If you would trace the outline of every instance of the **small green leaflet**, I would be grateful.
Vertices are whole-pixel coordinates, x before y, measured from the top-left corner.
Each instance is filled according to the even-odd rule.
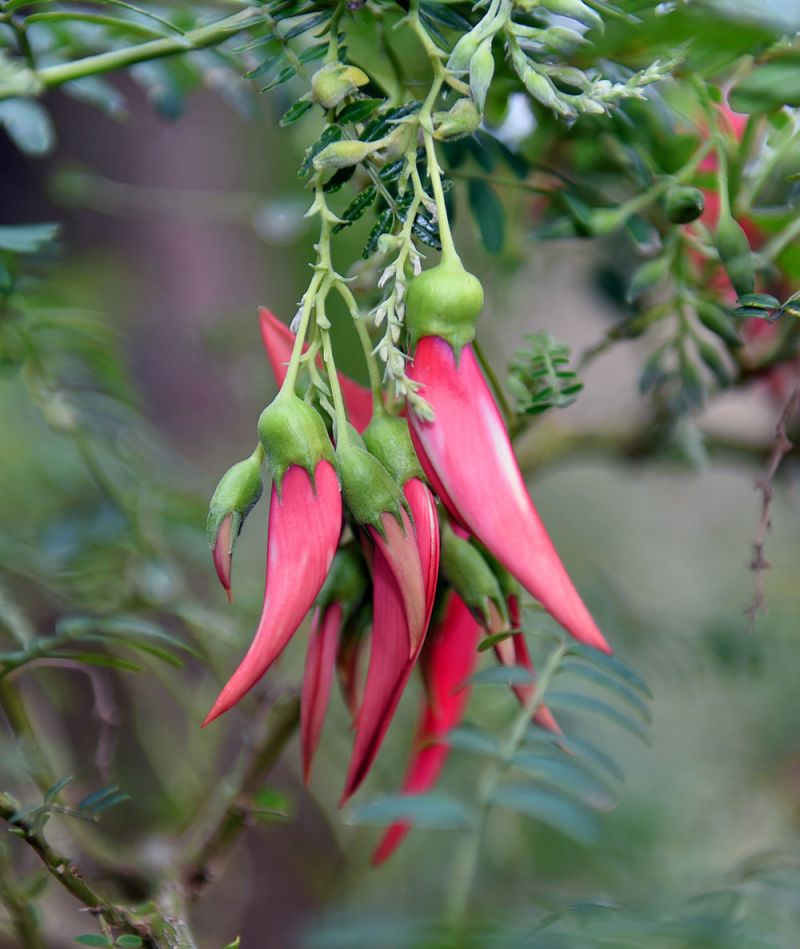
[[[399,820],[411,821],[416,827],[431,828],[459,828],[467,826],[472,823],[472,817],[464,805],[455,799],[442,793],[398,795],[381,797],[352,809],[348,815],[348,823],[360,824],[390,825]]]
[[[286,127],[296,122],[306,114],[311,109],[313,104],[309,98],[303,97],[293,104],[280,118],[279,123],[280,127]]]
[[[34,253],[55,239],[59,231],[60,225],[56,223],[41,224],[0,226],[0,250],[9,251],[15,253]]]
[[[361,191],[340,216],[343,219],[333,227],[333,233],[337,233],[349,226],[362,217],[374,201],[377,195],[377,189],[374,185],[370,185]]]

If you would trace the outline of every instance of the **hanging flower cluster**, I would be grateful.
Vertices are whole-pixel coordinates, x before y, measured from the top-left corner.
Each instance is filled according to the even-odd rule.
[[[253,454],[226,472],[211,502],[208,535],[219,579],[230,596],[232,551],[242,524],[262,493],[261,469],[266,468],[271,492],[264,605],[251,647],[209,712],[206,725],[237,703],[266,674],[310,611],[312,619],[302,692],[301,737],[304,776],[308,781],[334,679],[337,675],[353,718],[354,740],[341,803],[357,792],[376,757],[414,668],[422,671],[425,699],[405,788],[410,794],[433,786],[447,756],[447,733],[460,721],[469,695],[464,683],[476,666],[480,639],[492,635],[497,661],[534,670],[520,629],[520,594],[524,588],[577,640],[605,652],[611,651],[568,576],[526,490],[503,419],[478,364],[472,345],[475,323],[483,305],[483,289],[448,247],[440,263],[410,279],[405,304],[409,390],[407,404],[393,403],[377,384],[369,391],[336,371],[324,320],[320,342],[309,345],[303,337],[310,320],[301,318],[297,336],[266,309],[260,315],[262,336],[280,391],[259,419],[259,444]],[[374,855],[377,863],[392,853],[408,828],[400,824],[392,827]],[[557,732],[558,724],[542,705],[534,714],[539,725]],[[516,685],[517,698],[525,704],[535,686]],[[302,399],[297,370],[302,362],[309,381]]]

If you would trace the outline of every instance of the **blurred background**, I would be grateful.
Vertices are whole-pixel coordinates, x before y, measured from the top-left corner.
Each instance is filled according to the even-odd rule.
[[[44,356],[65,384],[34,386],[9,362],[0,376],[0,595],[6,646],[16,633],[53,636],[57,619],[108,610],[145,618],[166,636],[181,668],[152,653],[120,651],[142,671],[50,659],[12,677],[42,748],[12,738],[13,700],[6,694],[0,721],[0,779],[24,805],[41,797],[26,773],[72,778],[70,800],[112,784],[130,795],[94,824],[54,816],[47,833],[99,885],[125,890],[124,874],[107,875],[110,862],[158,874],[225,793],[263,722],[264,708],[300,683],[305,635],[298,635],[259,693],[203,733],[198,725],[254,629],[262,598],[266,508],[256,508],[236,550],[233,606],[216,584],[204,536],[205,506],[222,471],[252,450],[258,413],[276,391],[258,334],[257,305],[266,305],[288,323],[306,283],[313,236],[302,216],[309,199],[294,174],[307,131],[276,132],[275,117],[290,103],[263,99],[244,117],[214,89],[192,94],[175,122],[152,108],[141,88],[120,78],[126,102],[114,120],[58,93],[48,98],[58,144],[45,158],[24,157],[0,135],[0,224],[62,221],[58,248],[30,267],[29,294],[42,318],[65,319],[83,341],[74,347],[57,327]],[[644,417],[637,387],[643,345],[633,340],[591,362],[577,403],[536,424],[521,444],[535,501],[577,586],[620,656],[646,680],[654,695],[650,745],[607,722],[581,722],[624,769],[616,808],[602,818],[599,843],[586,848],[532,820],[504,811],[492,815],[473,905],[484,928],[474,945],[796,946],[800,941],[800,738],[798,734],[800,505],[796,467],[789,458],[777,487],[768,542],[767,609],[752,632],[745,614],[755,582],[748,568],[761,502],[754,489],[781,407],[761,383],[724,397],[700,421],[714,441],[737,446],[691,466],[683,457],[633,461],[601,447],[549,458],[546,449],[560,431],[634,431]],[[351,742],[342,699],[335,693],[312,781],[303,788],[294,738],[263,784],[267,805],[206,884],[191,914],[200,949],[220,949],[240,933],[244,947],[437,945],[426,926],[442,916],[458,831],[420,831],[380,870],[368,866],[379,829],[351,825],[336,808]],[[458,216],[459,240],[488,291],[479,333],[500,375],[527,333],[546,329],[580,353],[599,341],[619,313],[601,286],[620,261],[616,245],[565,239],[510,247],[487,264],[466,214]],[[401,782],[416,714],[417,685],[405,699],[362,797],[396,789]],[[47,945],[59,949],[93,928],[90,916],[51,882],[41,901]],[[503,724],[514,714],[513,700],[503,692],[475,689],[467,718]],[[468,794],[481,765],[472,755],[454,751],[442,787]],[[336,339],[342,367],[359,377],[360,360],[343,321]],[[522,218],[534,210],[511,194],[502,199]],[[19,847],[14,859],[33,873],[37,861]],[[364,234],[356,227],[350,257],[357,257]],[[89,357],[92,379],[74,366]],[[536,932],[551,913],[565,915]],[[173,649],[171,636],[195,651]]]

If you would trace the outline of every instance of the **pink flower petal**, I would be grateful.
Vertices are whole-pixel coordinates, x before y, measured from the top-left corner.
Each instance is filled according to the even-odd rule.
[[[228,514],[221,521],[212,553],[212,559],[218,577],[227,595],[229,601],[232,601],[231,584],[232,556],[232,515]]]
[[[477,646],[482,634],[482,629],[459,597],[451,593],[442,622],[431,632],[423,656],[428,692],[427,701],[421,716],[414,745],[415,749],[403,787],[404,793],[419,793],[429,790],[436,784],[449,752],[446,736],[462,719],[469,697],[469,688],[459,688],[473,671],[478,659]],[[374,866],[384,862],[400,844],[410,828],[410,823],[403,821],[391,826],[374,852],[372,859]]]
[[[362,783],[377,755],[418,655],[418,651],[409,658],[408,650],[409,632],[403,597],[392,569],[380,549],[376,547],[373,563],[373,630],[369,662],[363,699],[358,713],[354,745],[340,806],[346,802]]]
[[[439,526],[434,498],[427,486],[419,478],[412,478],[402,488],[412,514],[425,590],[425,629],[428,626],[434,602],[438,576],[440,549]]]
[[[324,608],[318,606],[314,612],[306,657],[301,697],[301,743],[304,781],[309,782],[313,757],[319,741],[328,705],[335,667],[343,612],[341,603],[334,603]]]
[[[284,649],[318,595],[332,562],[341,530],[342,511],[340,489],[336,472],[330,463],[323,460],[316,466],[314,484],[303,467],[290,466],[283,479],[281,497],[273,484],[269,520],[267,555],[266,586],[262,614],[252,644],[238,668],[220,694],[204,722],[204,727],[234,705],[254,686]]]
[[[369,534],[388,565],[398,585],[407,620],[408,633],[407,658],[413,656],[420,646],[427,627],[427,591],[416,534],[413,526],[405,511],[401,511],[402,525],[392,514],[385,512],[381,517],[383,535],[373,527],[368,528]]]
[[[471,346],[464,347],[457,362],[450,344],[437,337],[424,337],[419,343],[407,375],[421,385],[420,395],[432,406],[435,418],[428,423],[409,411],[409,421],[420,460],[432,484],[443,485],[442,500],[451,512],[575,638],[605,652],[611,651],[574,587],[530,499],[502,419],[478,365]]]

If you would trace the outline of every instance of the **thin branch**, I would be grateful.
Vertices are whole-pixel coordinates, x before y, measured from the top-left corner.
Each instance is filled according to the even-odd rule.
[[[774,491],[774,478],[784,458],[793,449],[793,444],[788,438],[787,429],[800,404],[800,383],[798,383],[780,415],[776,428],[774,444],[764,473],[755,483],[755,487],[762,495],[761,513],[752,544],[752,559],[750,565],[755,577],[755,591],[751,602],[745,611],[749,619],[751,633],[755,628],[756,618],[766,607],[765,575],[771,565],[765,557],[764,552],[767,535],[771,527],[771,507]]]
[[[40,95],[47,90],[77,79],[119,70],[139,63],[206,48],[220,43],[256,22],[260,12],[254,7],[247,7],[232,15],[177,36],[154,40],[60,64],[42,68],[36,71],[30,70],[0,85],[0,100],[21,95]]]
[[[253,816],[253,797],[295,733],[299,724],[299,699],[293,695],[277,702],[269,712],[263,734],[255,744],[251,757],[233,794],[218,817],[182,862],[184,866],[183,879],[190,899],[195,899],[206,884],[214,878],[216,865],[223,860]]]
[[[104,896],[96,891],[83,877],[70,858],[56,850],[49,844],[40,830],[36,830],[31,821],[16,820],[11,830],[37,854],[51,876],[74,897],[93,912],[103,917],[109,925],[141,936],[148,945],[158,945],[151,940],[151,927],[147,921],[133,913],[115,906]],[[9,824],[20,808],[17,802],[5,792],[0,792],[0,818]]]

